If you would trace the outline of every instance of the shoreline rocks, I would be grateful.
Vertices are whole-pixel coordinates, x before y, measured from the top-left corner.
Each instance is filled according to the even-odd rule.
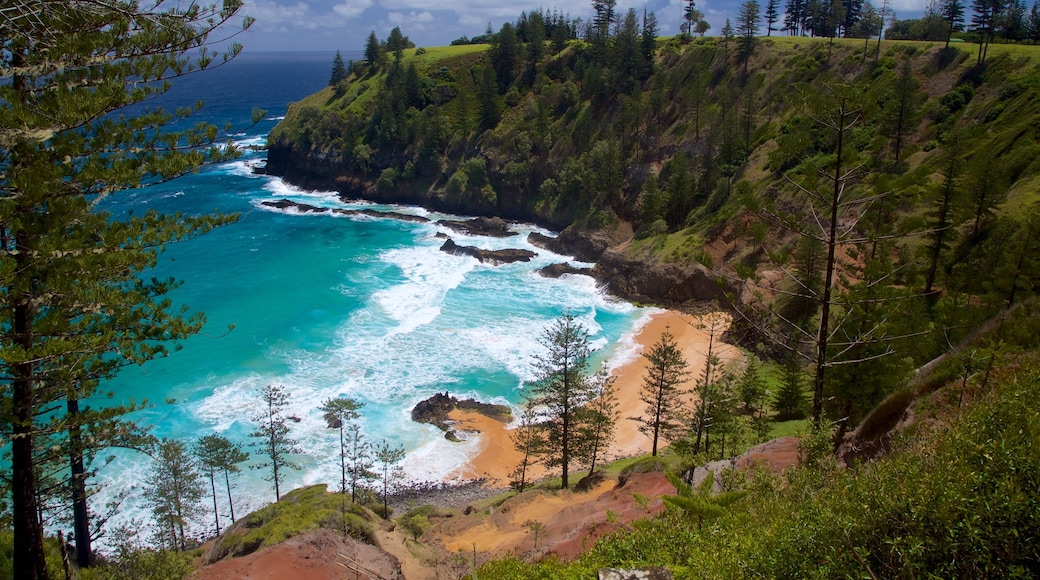
[[[437,224],[448,228],[462,234],[503,238],[519,235],[509,229],[509,223],[503,219],[498,217],[478,217],[468,220],[438,220]]]
[[[566,274],[584,275],[594,277],[593,268],[581,268],[573,266],[568,262],[563,263],[557,263],[548,265],[536,271],[537,273],[545,277],[552,278],[559,278]]]
[[[261,205],[276,209],[292,209],[304,213],[312,213],[323,214],[328,213],[349,216],[364,216],[378,218],[392,219],[402,221],[421,223],[426,223],[431,220],[422,216],[394,212],[380,211],[369,209],[355,210],[339,208],[325,208],[286,199],[281,199],[276,201],[263,201]]]
[[[461,246],[455,243],[451,238],[447,238],[443,245],[440,248],[441,251],[454,255],[475,257],[482,262],[489,262],[496,265],[505,263],[524,262],[528,262],[538,254],[530,250],[518,249],[486,250],[469,246]]]
[[[485,403],[472,399],[461,400],[451,396],[448,392],[438,393],[416,404],[411,413],[412,421],[435,425],[444,431],[446,439],[458,441],[453,422],[448,416],[450,412],[457,409],[475,412],[491,418],[505,422],[512,417],[511,411],[508,406]]]

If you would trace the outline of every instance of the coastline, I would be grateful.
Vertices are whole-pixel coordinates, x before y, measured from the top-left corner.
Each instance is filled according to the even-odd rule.
[[[604,459],[612,460],[651,452],[652,440],[638,430],[639,424],[633,417],[645,417],[645,404],[640,399],[640,392],[648,363],[643,355],[657,342],[665,331],[672,333],[687,362],[690,375],[684,388],[690,389],[703,368],[709,343],[709,333],[702,327],[715,322],[715,352],[724,364],[742,357],[739,349],[718,339],[730,323],[729,316],[719,311],[695,317],[672,309],[649,314],[649,320],[634,332],[635,353],[611,371],[615,384],[619,417],[614,442]],[[523,457],[513,448],[508,425],[504,422],[470,411],[455,410],[448,414],[461,431],[478,432],[478,449],[465,465],[453,472],[452,476],[464,479],[483,479],[486,485],[492,487],[507,487],[510,473]],[[543,466],[536,465],[528,476],[534,481],[548,474]],[[687,405],[692,405],[696,398],[691,395],[686,400]]]

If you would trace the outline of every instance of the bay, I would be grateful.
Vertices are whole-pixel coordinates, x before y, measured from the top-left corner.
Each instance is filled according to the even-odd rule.
[[[277,178],[253,174],[250,166],[263,158],[263,151],[248,151],[244,157],[167,183],[114,195],[106,208],[115,213],[150,210],[196,214],[215,211],[241,213],[240,221],[193,240],[169,246],[153,275],[177,277],[185,283],[173,294],[174,302],[206,313],[206,328],[164,358],[125,370],[102,387],[117,401],[148,399],[152,406],[131,416],[158,436],[192,441],[214,432],[246,445],[252,443],[253,417],[263,409],[257,390],[267,384],[282,385],[289,394],[292,435],[306,452],[297,458],[302,469],[289,472],[282,490],[315,483],[339,484],[338,439],[322,418],[319,406],[329,397],[350,396],[364,403],[360,424],[368,441],[386,441],[406,448],[405,473],[409,481],[447,481],[476,449],[477,441],[450,443],[439,429],[410,421],[413,404],[438,392],[515,406],[521,400],[524,382],[533,378],[532,358],[542,352],[542,332],[562,313],[573,313],[591,332],[597,367],[618,365],[634,353],[631,337],[648,311],[605,295],[589,277],[542,278],[534,271],[551,263],[572,260],[529,245],[527,232],[551,233],[531,225],[514,226],[519,235],[501,239],[461,235],[438,226],[372,218],[313,215],[267,209],[261,202],[285,198],[318,206],[391,210],[439,219],[449,217],[417,208],[342,201],[335,193],[299,191]],[[202,100],[207,104],[193,120],[233,126],[233,140],[242,145],[260,145],[291,102],[323,88],[331,71],[332,53],[245,54],[225,66],[180,79],[158,103],[170,108]],[[155,462],[142,453],[117,449],[98,458],[96,513],[108,502],[119,501],[119,514],[109,525],[149,521],[140,485]],[[447,233],[459,243],[488,249],[527,248],[539,253],[531,262],[494,266],[440,252],[438,233]],[[275,500],[266,471],[247,468],[233,482],[238,515]],[[246,130],[253,107],[266,108],[269,118]],[[212,518],[200,518],[194,532],[204,536],[212,527]],[[227,503],[221,498],[222,517],[227,517]],[[110,404],[100,397],[89,404]]]

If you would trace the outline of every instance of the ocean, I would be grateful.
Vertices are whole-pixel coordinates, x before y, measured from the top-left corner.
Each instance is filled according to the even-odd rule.
[[[589,277],[542,278],[535,270],[552,263],[574,260],[530,246],[527,232],[551,233],[532,225],[514,226],[519,235],[501,239],[462,235],[435,225],[374,218],[313,215],[267,209],[260,202],[285,198],[318,206],[391,210],[434,218],[459,218],[410,207],[341,200],[335,193],[301,191],[274,177],[254,174],[250,166],[263,158],[263,151],[247,151],[243,157],[166,183],[114,195],[106,208],[115,213],[152,209],[193,214],[217,211],[242,213],[239,222],[195,239],[169,246],[152,276],[172,276],[184,282],[171,298],[207,315],[206,328],[162,359],[126,369],[100,388],[121,402],[146,399],[151,406],[129,417],[159,436],[191,441],[215,432],[248,446],[255,416],[263,407],[257,390],[268,384],[281,385],[290,396],[291,435],[306,453],[294,458],[302,468],[288,471],[282,491],[320,482],[339,488],[338,432],[328,428],[318,407],[329,397],[348,396],[363,402],[360,423],[366,439],[405,447],[405,476],[410,482],[448,481],[474,451],[479,441],[449,442],[437,427],[412,423],[409,412],[417,402],[437,392],[515,406],[521,400],[524,382],[533,378],[533,358],[544,351],[543,332],[562,313],[571,313],[590,331],[597,367],[614,367],[635,355],[632,337],[650,311],[605,295]],[[324,87],[331,71],[332,53],[244,54],[224,67],[181,78],[158,103],[170,107],[204,101],[207,105],[191,120],[233,125],[233,140],[243,146],[264,144],[267,132],[285,115],[286,105]],[[116,449],[98,456],[97,493],[92,501],[96,514],[110,501],[121,500],[119,514],[108,526],[149,521],[140,486],[155,462],[143,453]],[[247,467],[261,459],[255,453],[232,482],[236,514],[245,514],[276,499],[267,472]],[[495,266],[439,251],[438,231],[448,233],[457,243],[489,249],[528,248],[539,253],[531,262]],[[266,120],[246,130],[254,106],[268,110]],[[195,534],[212,532],[212,515],[198,518]],[[227,522],[226,498],[218,498],[222,519]],[[106,405],[109,399],[100,397],[90,404]]]

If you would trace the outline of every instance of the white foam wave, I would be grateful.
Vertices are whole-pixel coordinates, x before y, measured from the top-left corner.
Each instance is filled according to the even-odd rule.
[[[267,135],[256,135],[258,136],[253,136],[243,139],[237,139],[232,142],[236,147],[243,148],[262,147],[267,144]],[[244,135],[244,133],[235,135],[236,137]]]
[[[658,308],[647,308],[633,324],[630,330],[618,339],[613,354],[604,364],[604,371],[611,373],[636,359],[643,354],[643,346],[637,343],[635,339],[651,320],[653,316],[666,311]]]
[[[398,322],[398,327],[391,334],[412,332],[419,327],[433,322],[440,314],[444,299],[448,291],[460,285],[474,266],[474,261],[443,253],[435,246],[417,246],[387,251],[381,256],[382,260],[399,268],[408,282],[379,291],[373,295],[372,300],[385,315]]]
[[[325,202],[329,208],[339,204],[338,193],[329,191],[315,191],[307,190],[290,185],[280,178],[268,178],[268,182],[264,184],[263,189],[271,194],[272,197],[299,199],[307,199],[308,203],[312,203],[316,200]]]

